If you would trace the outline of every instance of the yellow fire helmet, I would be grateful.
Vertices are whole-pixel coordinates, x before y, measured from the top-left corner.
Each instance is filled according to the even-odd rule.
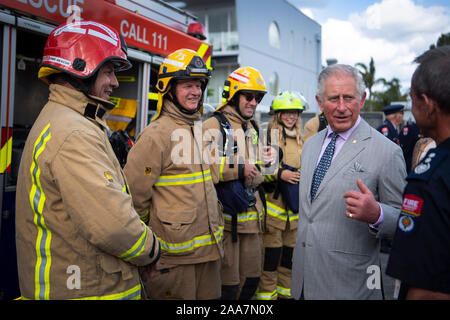
[[[159,70],[157,83],[158,97],[157,109],[156,113],[152,119],[152,121],[156,120],[160,115],[162,107],[164,95],[168,93],[170,90],[174,80],[185,79],[198,79],[202,81],[202,97],[200,103],[200,113],[202,110],[203,95],[211,75],[211,70],[209,70],[203,60],[195,51],[188,49],[178,49],[166,57],[161,65]]]
[[[273,111],[275,112],[291,110],[302,112],[307,108],[308,104],[305,98],[299,92],[294,92],[284,91],[277,96],[273,101],[271,106]]]
[[[260,92],[264,94],[267,92],[265,82],[261,74],[257,69],[250,67],[242,67],[233,71],[228,77],[225,81],[224,85],[224,89],[222,93],[222,105],[215,110],[218,110],[222,108],[230,102],[238,91],[249,91]]]

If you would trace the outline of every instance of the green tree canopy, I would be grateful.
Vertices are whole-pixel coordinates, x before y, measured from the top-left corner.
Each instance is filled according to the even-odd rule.
[[[389,81],[383,78],[379,79],[379,83],[380,81],[387,90],[380,92],[374,92],[374,111],[380,111],[386,106],[390,105],[394,101],[406,101],[408,93],[402,94],[401,91],[401,85],[399,79],[394,77]]]
[[[441,34],[436,43],[437,44],[434,44],[430,45],[430,49],[434,49],[434,48],[443,46],[448,45],[450,45],[450,31],[449,33]]]
[[[372,56],[370,59],[369,66],[366,66],[364,63],[360,62],[356,63],[355,66],[359,71],[365,84],[365,85],[369,92],[369,97],[367,98],[365,108],[368,108],[369,111],[373,111],[373,101],[372,103],[373,97],[372,91],[373,85],[376,83],[375,76],[376,71],[375,64]]]

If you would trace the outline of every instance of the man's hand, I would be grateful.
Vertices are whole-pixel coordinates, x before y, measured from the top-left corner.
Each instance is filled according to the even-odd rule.
[[[264,146],[263,159],[263,164],[273,165],[274,164],[277,162],[278,153],[276,149],[274,147],[270,146]]]
[[[251,164],[247,161],[249,160],[245,160],[244,173],[244,177],[248,179],[252,179],[256,176],[258,172],[258,168],[253,164]]]
[[[373,224],[377,222],[380,216],[381,210],[379,205],[375,199],[371,191],[362,183],[361,179],[357,179],[357,185],[361,192],[353,190],[347,191],[343,196],[346,200],[347,205],[345,214],[350,218],[351,218],[366,222],[370,224]]]
[[[286,170],[282,170],[280,177],[282,180],[292,184],[296,184],[299,183],[300,179],[300,172],[296,171]]]
[[[154,272],[158,270],[159,264],[159,262],[157,262],[157,263],[150,266],[139,267],[139,273],[142,279],[145,281],[149,280]]]

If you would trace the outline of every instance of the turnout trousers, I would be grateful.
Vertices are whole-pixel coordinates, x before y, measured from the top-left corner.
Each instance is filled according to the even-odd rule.
[[[224,257],[222,261],[221,273],[222,281],[222,299],[227,300],[251,300],[256,291],[261,274],[262,262],[262,233],[238,233],[238,237],[237,242],[232,242],[232,236],[230,231],[224,231]]]
[[[155,271],[146,283],[146,289],[149,296],[150,300],[164,300],[168,299],[175,300],[206,300],[219,299],[221,294],[220,267],[220,260],[216,260],[203,263],[171,266],[170,267],[160,266],[158,271]]]
[[[292,255],[295,245],[297,229],[290,230],[288,224],[286,229],[282,230],[269,226],[263,236],[264,251],[263,253],[264,259],[262,275],[259,284],[255,297],[256,299],[261,300],[291,299],[291,295],[290,291],[292,271]]]

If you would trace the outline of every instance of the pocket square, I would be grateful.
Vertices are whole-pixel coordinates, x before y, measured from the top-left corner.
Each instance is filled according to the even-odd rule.
[[[362,165],[358,162],[354,162],[354,171],[357,172],[364,172],[366,171]]]

